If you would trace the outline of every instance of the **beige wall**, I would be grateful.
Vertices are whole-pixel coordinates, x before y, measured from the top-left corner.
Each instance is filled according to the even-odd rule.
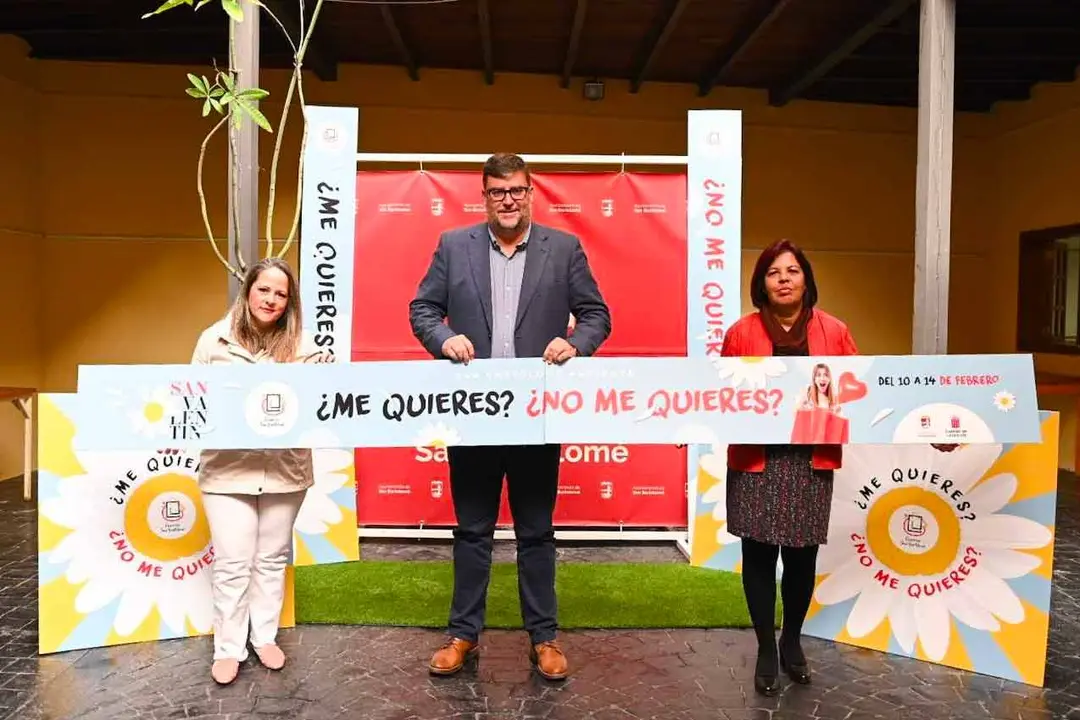
[[[226,276],[202,236],[194,179],[199,142],[209,126],[194,101],[183,94],[185,68],[101,65],[29,60],[22,42],[0,36],[0,89],[28,113],[0,113],[0,178],[16,192],[0,195],[0,244],[10,278],[0,286],[0,300],[17,311],[0,317],[0,385],[32,385],[44,391],[73,391],[78,364],[186,362],[197,334],[223,310]],[[849,321],[864,353],[908,353],[911,333],[916,116],[909,110],[797,102],[783,109],[769,107],[758,92],[724,90],[700,100],[691,88],[653,83],[631,96],[622,82],[609,82],[604,102],[585,102],[577,86],[562,91],[554,78],[500,75],[490,88],[475,73],[424,71],[422,83],[411,83],[400,69],[345,66],[337,83],[307,82],[308,102],[357,106],[361,109],[361,150],[483,153],[502,148],[525,152],[684,154],[686,111],[698,107],[738,107],[745,112],[744,264],[748,272],[756,249],[783,235],[810,249],[823,289],[823,304]],[[1070,86],[1063,96],[987,116],[957,118],[949,345],[953,353],[1013,350],[1017,231],[1034,225],[1077,221],[1065,199],[1076,184],[1078,146],[1069,132],[1069,104],[1080,105],[1080,91]],[[284,233],[294,205],[297,134],[290,130],[285,137],[274,234]],[[0,477],[14,475],[21,466],[21,428],[14,410],[0,412]],[[218,141],[207,158],[207,189],[217,233],[223,233],[224,152]],[[275,98],[284,94],[280,73],[263,80]],[[264,169],[270,166],[273,136],[260,137]],[[280,105],[264,106],[276,127]]]

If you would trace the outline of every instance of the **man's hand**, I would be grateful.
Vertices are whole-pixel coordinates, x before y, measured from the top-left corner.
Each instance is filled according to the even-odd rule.
[[[550,342],[543,354],[543,358],[546,363],[553,364],[561,364],[578,354],[576,348],[563,338],[557,337]]]
[[[473,345],[469,339],[464,335],[459,334],[447,339],[443,344],[441,349],[443,356],[455,362],[460,362],[466,364],[475,358],[475,350]]]

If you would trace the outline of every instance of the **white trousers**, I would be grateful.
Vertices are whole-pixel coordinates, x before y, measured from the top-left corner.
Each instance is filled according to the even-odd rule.
[[[254,495],[203,494],[202,498],[210,528],[215,554],[212,570],[212,587],[214,607],[214,659],[247,660],[247,640],[256,648],[275,643],[284,596],[285,571],[291,556],[293,527],[306,493],[301,492]]]

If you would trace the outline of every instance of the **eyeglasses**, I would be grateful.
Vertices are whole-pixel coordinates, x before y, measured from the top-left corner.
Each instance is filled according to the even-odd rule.
[[[504,188],[495,187],[487,189],[485,193],[487,197],[494,201],[499,202],[503,201],[508,193],[514,201],[523,200],[531,189],[531,186],[514,186],[516,187]]]

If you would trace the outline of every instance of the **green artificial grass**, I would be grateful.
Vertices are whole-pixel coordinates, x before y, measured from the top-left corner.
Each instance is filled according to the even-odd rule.
[[[558,616],[562,628],[743,628],[751,626],[739,574],[672,563],[562,563],[557,568]],[[296,568],[296,617],[298,623],[399,626],[445,628],[451,597],[453,579],[451,562],[361,561]],[[493,565],[487,605],[487,628],[521,628],[516,565],[502,563]]]

